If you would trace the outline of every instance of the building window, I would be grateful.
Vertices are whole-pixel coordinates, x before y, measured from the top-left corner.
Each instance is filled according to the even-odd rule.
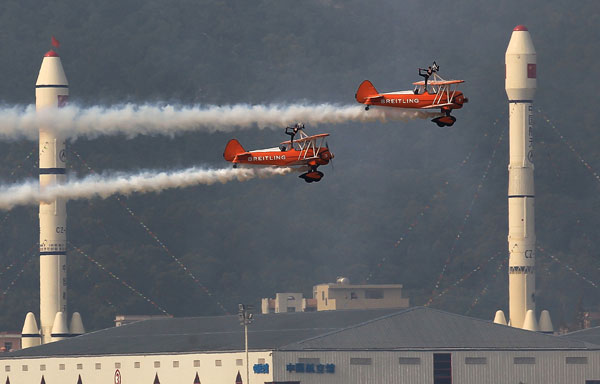
[[[96,370],[100,370],[101,368],[101,363],[95,363],[95,368]]]
[[[114,366],[115,366],[116,369],[120,369],[121,367],[121,363],[119,362],[115,362]]]
[[[351,301],[353,299],[358,299],[358,297],[356,293],[357,292],[352,292],[350,293],[350,297]]]
[[[418,357],[400,357],[399,360],[399,364],[402,365],[420,365],[421,363],[421,359]]]
[[[200,360],[194,360],[193,362],[193,366],[196,367],[200,367]]]
[[[378,289],[368,289],[366,290],[365,291],[365,298],[368,299],[383,299],[384,296],[383,291],[384,290]]]
[[[483,365],[487,364],[487,358],[485,357],[465,357],[465,364],[479,365]]]
[[[154,368],[160,368],[160,361],[154,361]]]
[[[600,380],[587,380],[586,379],[585,384],[600,384]]]
[[[10,365],[6,365],[5,368],[5,372],[10,372],[11,370],[11,369]]]
[[[296,312],[296,311],[295,307],[287,307],[287,312]]]
[[[433,368],[434,384],[452,384],[452,371],[451,354],[446,353],[433,354],[434,359]]]
[[[26,365],[22,365],[22,371],[28,371],[28,366]]]
[[[372,359],[370,358],[350,358],[350,365],[372,365]]]
[[[82,370],[83,368],[83,364],[80,363],[76,365],[76,369],[78,370]]]
[[[236,366],[243,366],[243,359],[236,359]]]
[[[588,360],[587,357],[566,357],[566,364],[588,364]]]
[[[179,361],[173,361],[173,368],[179,368]]]
[[[515,357],[514,360],[514,364],[535,364],[535,357]]]
[[[220,366],[218,367],[222,366],[222,361],[220,360],[215,360],[215,366]]]
[[[44,371],[46,370],[46,366],[45,364],[41,364],[40,367],[40,371]]]
[[[11,342],[5,342],[4,345],[6,351],[11,351],[12,349],[13,343]]]
[[[308,364],[320,365],[320,358],[300,358],[299,357],[298,362]]]
[[[140,362],[134,362],[134,368],[140,368],[141,364]]]
[[[59,370],[65,370],[65,364],[59,364]]]

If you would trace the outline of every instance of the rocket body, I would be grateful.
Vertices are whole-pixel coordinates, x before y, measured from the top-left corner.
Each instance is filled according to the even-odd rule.
[[[505,56],[506,74],[505,87],[509,102],[509,144],[508,225],[509,275],[509,314],[510,324],[514,327],[523,328],[526,312],[531,309],[535,315],[535,217],[534,213],[535,205],[533,151],[533,98],[537,87],[536,74],[536,53],[529,32],[525,26],[517,26],[513,31]]]
[[[42,343],[52,342],[52,330],[54,321],[58,312],[67,313],[67,288],[66,249],[67,220],[66,201],[60,197],[52,201],[40,202],[39,209],[40,244],[40,327]],[[53,51],[49,51],[43,59],[36,85],[36,110],[42,121],[44,115],[50,116],[52,111],[65,105],[69,95],[68,83],[59,56]],[[50,127],[41,123],[39,130],[39,174],[40,190],[52,185],[65,183],[66,175],[66,162],[65,139],[56,134]]]

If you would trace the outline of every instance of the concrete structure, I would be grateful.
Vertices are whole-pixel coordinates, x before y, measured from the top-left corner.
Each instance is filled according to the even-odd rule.
[[[0,353],[16,351],[21,349],[21,334],[14,332],[0,332]]]
[[[319,284],[313,287],[313,297],[317,302],[317,311],[351,309],[365,309],[388,308],[407,308],[409,305],[409,299],[402,297],[402,284],[373,285],[375,284],[352,285],[347,278],[339,278],[336,283]]]
[[[275,299],[263,298],[261,302],[261,311],[263,314],[272,313],[295,312],[310,311],[310,302],[303,298],[303,293],[276,293]]]
[[[419,307],[401,311],[386,309],[257,315],[249,329],[250,384],[267,383],[337,384],[360,383],[382,384],[397,383],[470,384],[523,383],[588,384],[600,379],[600,346],[574,337],[561,337],[526,331],[428,308]],[[220,317],[154,319],[87,334],[58,342],[0,355],[0,381],[13,383],[39,383],[43,377],[46,384],[75,383],[80,379],[82,384],[118,382],[127,383],[234,383],[239,372],[245,378],[244,334],[237,315]]]
[[[402,284],[374,285],[351,285],[349,279],[345,277],[338,277],[335,283],[318,284],[313,287],[313,299],[303,298],[302,293],[277,293],[275,299],[263,298],[261,307],[263,315],[269,313],[321,311],[351,309],[405,308],[409,307],[409,299],[402,297]]]
[[[509,144],[508,223],[509,281],[509,324],[514,327],[532,329],[537,329],[535,297],[535,248],[536,244],[534,207],[535,203],[533,154],[533,100],[537,86],[536,74],[537,64],[536,52],[528,30],[525,26],[520,25],[514,28],[505,56],[505,88],[509,101]],[[525,324],[526,315],[531,310],[534,317]]]

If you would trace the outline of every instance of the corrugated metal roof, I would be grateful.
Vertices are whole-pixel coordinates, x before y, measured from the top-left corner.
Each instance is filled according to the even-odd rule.
[[[562,337],[567,338],[574,339],[597,345],[600,345],[600,326],[587,329],[572,332],[561,336]]]
[[[385,350],[403,349],[407,350],[422,349],[574,349],[600,348],[600,346],[587,345],[577,340],[566,339],[496,324],[486,321],[424,307],[416,307],[392,314],[357,325],[287,345],[280,349],[293,350],[332,349]]]
[[[333,311],[256,315],[255,320],[249,327],[249,345],[251,350],[325,350],[348,349],[371,350],[394,349],[466,349],[472,348],[499,349],[590,349],[589,345],[577,340],[545,335],[494,324],[490,322],[453,314],[429,308],[418,307],[400,311],[394,309]],[[1,355],[0,359],[22,357],[100,355],[145,354],[157,353],[239,351],[244,349],[243,327],[239,325],[238,315],[228,316],[188,318],[154,319],[89,333],[70,339]]]

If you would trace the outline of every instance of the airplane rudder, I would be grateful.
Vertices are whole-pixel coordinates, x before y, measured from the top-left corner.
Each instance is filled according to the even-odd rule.
[[[241,144],[235,139],[231,139],[227,144],[223,155],[226,161],[233,161],[236,155],[245,152],[245,151]]]
[[[355,95],[356,100],[360,103],[364,103],[366,101],[367,97],[373,96],[378,94],[377,90],[369,80],[364,80],[360,85]]]

